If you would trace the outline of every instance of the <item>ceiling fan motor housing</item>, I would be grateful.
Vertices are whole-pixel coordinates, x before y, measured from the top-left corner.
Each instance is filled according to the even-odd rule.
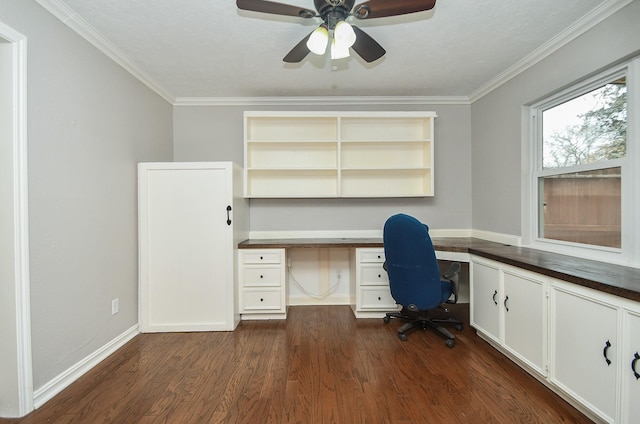
[[[334,29],[337,22],[344,20],[349,16],[350,12],[356,0],[314,0],[314,5],[320,16],[327,25],[330,30]]]

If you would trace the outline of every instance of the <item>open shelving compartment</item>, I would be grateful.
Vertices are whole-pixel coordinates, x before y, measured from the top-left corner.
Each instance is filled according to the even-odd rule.
[[[418,197],[433,196],[433,121],[436,116],[434,112],[245,112],[245,197],[295,198],[300,197]]]

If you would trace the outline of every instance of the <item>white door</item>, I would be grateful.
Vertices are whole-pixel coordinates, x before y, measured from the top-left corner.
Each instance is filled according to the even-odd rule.
[[[228,191],[228,179],[232,177],[230,168],[190,168],[186,166],[178,169],[141,169],[141,215],[140,220],[141,232],[141,331],[192,331],[233,330],[233,270],[227,269],[232,253],[232,227],[227,224],[227,207],[232,197]]]
[[[503,292],[502,305],[504,320],[504,346],[542,375],[546,375],[545,365],[546,361],[545,351],[546,347],[546,318],[545,287],[544,282],[537,279],[535,275],[508,270],[504,270],[503,279]]]
[[[627,312],[625,318],[626,321],[624,334],[627,339],[625,343],[625,349],[622,356],[622,376],[624,388],[622,415],[623,413],[622,422],[630,424],[635,423],[640,423],[640,384],[640,313],[636,312]]]
[[[473,261],[471,265],[471,325],[499,343],[500,339],[499,314],[499,300],[501,296],[499,292],[499,284],[500,272],[498,268],[483,262],[479,262]]]
[[[553,285],[550,290],[551,327],[551,381],[566,392],[574,396],[582,403],[608,422],[613,422],[616,410],[616,393],[618,378],[617,354],[620,350],[617,337],[618,321],[618,309],[614,306],[590,297],[581,292],[575,292]]]

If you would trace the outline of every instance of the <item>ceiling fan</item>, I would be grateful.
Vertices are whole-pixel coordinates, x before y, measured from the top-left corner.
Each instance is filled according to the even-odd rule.
[[[331,59],[339,59],[349,56],[350,47],[367,62],[372,62],[380,58],[386,53],[385,49],[366,33],[357,27],[346,22],[346,19],[352,16],[358,19],[370,19],[407,14],[433,9],[437,0],[369,0],[354,6],[355,0],[314,0],[315,11],[297,6],[264,0],[236,0],[237,7],[242,10],[298,17],[306,19],[321,18],[323,22],[302,40],[283,58],[283,62],[296,63],[301,61],[311,52],[320,55],[324,54],[330,43]]]

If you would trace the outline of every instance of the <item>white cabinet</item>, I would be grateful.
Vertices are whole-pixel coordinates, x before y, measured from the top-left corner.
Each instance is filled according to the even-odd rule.
[[[408,197],[433,196],[434,183],[433,156],[434,132],[433,123],[436,116],[434,112],[245,112],[244,118],[245,158],[245,197]]]
[[[399,308],[395,301],[392,297],[390,292],[388,276],[383,266],[385,260],[383,248],[355,248],[355,261],[352,261],[352,267],[356,268],[350,272],[355,276],[355,283],[353,287],[352,299],[355,299],[355,304],[351,305],[356,318],[379,318],[384,317],[386,312],[397,311]]]
[[[577,400],[607,422],[614,422],[616,414],[618,380],[620,367],[619,353],[620,349],[620,341],[618,336],[619,308],[613,304],[604,300],[603,294],[557,281],[552,284],[550,295],[551,328],[550,381]]]
[[[503,270],[503,291],[502,309],[504,318],[503,341],[504,347],[534,370],[541,375],[546,375],[547,345],[547,304],[546,300],[547,288],[546,281],[538,275],[526,271],[508,267]]]
[[[236,270],[235,261],[238,242],[246,238],[248,230],[247,202],[242,197],[242,168],[229,162],[206,163],[142,163],[138,165],[139,210],[139,319],[141,332],[233,330],[240,320],[237,308]]]
[[[499,303],[501,296],[499,292],[500,274],[500,269],[499,265],[491,262],[480,261],[473,259],[470,264],[471,269],[470,282],[470,293],[471,297],[470,310],[470,325],[483,333],[487,337],[500,344],[500,323],[499,314],[500,310]]]
[[[239,254],[239,280],[241,284],[239,306],[242,319],[286,319],[286,288],[285,249],[240,249]]]
[[[624,331],[625,339],[623,345],[623,353],[621,357],[622,377],[622,395],[623,399],[622,404],[622,417],[621,422],[630,424],[635,423],[640,423],[640,381],[640,311],[636,310],[630,311],[628,310],[624,312]]]
[[[546,375],[547,322],[546,293],[547,288],[545,280],[538,275],[493,261],[472,257],[471,268],[471,325],[484,337],[499,345],[531,370],[542,376]]]

